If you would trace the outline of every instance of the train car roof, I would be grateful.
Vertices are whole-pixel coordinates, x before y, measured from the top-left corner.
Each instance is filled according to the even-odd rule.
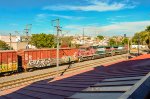
[[[17,52],[14,50],[0,50],[0,52]]]
[[[91,46],[81,46],[78,48],[89,48]]]
[[[23,49],[18,51],[32,51],[45,50],[56,50],[57,48],[44,48],[40,49]],[[59,48],[60,49],[77,49],[75,48]]]
[[[105,48],[105,46],[98,46],[98,48]]]

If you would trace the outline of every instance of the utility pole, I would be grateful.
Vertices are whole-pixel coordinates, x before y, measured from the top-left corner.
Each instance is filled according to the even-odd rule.
[[[57,35],[57,51],[56,56],[57,54],[56,63],[57,69],[59,66],[59,46],[60,42],[59,39],[60,41],[59,35],[60,30],[61,31],[60,27],[61,29],[60,24],[60,20],[58,19],[54,19],[56,20],[52,20],[52,26],[56,27]],[[53,25],[54,21],[56,24],[56,26]],[[59,76],[59,69],[57,73]]]
[[[26,27],[26,29],[24,29],[25,31],[27,44],[26,49],[29,49],[29,33],[31,33],[31,30],[32,24],[27,24]]]
[[[140,35],[138,33],[138,57],[140,54]]]
[[[128,57],[129,59],[130,51],[130,38],[128,36]]]
[[[19,32],[17,31],[15,31],[16,36],[17,44],[17,49],[18,51],[18,47],[19,39],[17,37],[19,34]]]
[[[10,38],[9,36],[10,42],[10,50],[11,50],[12,38],[12,34],[10,32],[9,34]]]
[[[150,49],[150,31],[148,31],[148,42],[149,40],[148,48]],[[148,51],[150,54],[150,50]]]
[[[129,59],[130,51],[130,38],[125,35],[127,34],[124,34],[124,40],[126,37],[127,41],[127,59]]]
[[[83,29],[83,45],[84,43],[84,27]]]

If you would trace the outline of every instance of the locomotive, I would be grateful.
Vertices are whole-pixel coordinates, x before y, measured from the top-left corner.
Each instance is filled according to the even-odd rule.
[[[10,73],[27,71],[34,70],[38,68],[41,68],[55,66],[56,64],[56,48],[49,48],[47,49],[32,49],[15,51],[11,50],[7,51],[0,51],[0,74]],[[78,48],[60,48],[59,53],[59,64],[63,64],[73,62],[80,62],[88,60],[92,60],[94,59],[106,57],[114,55],[122,54],[127,53],[127,51],[125,47],[113,47],[95,46],[82,46],[77,49]]]

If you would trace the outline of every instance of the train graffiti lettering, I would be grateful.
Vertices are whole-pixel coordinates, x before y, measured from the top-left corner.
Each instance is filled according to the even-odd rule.
[[[28,64],[29,67],[44,67],[49,66],[53,63],[54,59],[47,58],[47,59],[34,60],[30,60]]]

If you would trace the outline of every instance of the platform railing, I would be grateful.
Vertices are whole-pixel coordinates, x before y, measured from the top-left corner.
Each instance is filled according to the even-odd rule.
[[[139,81],[127,91],[121,96],[117,99],[150,99],[148,98],[147,97],[150,92],[150,71],[148,74]]]

